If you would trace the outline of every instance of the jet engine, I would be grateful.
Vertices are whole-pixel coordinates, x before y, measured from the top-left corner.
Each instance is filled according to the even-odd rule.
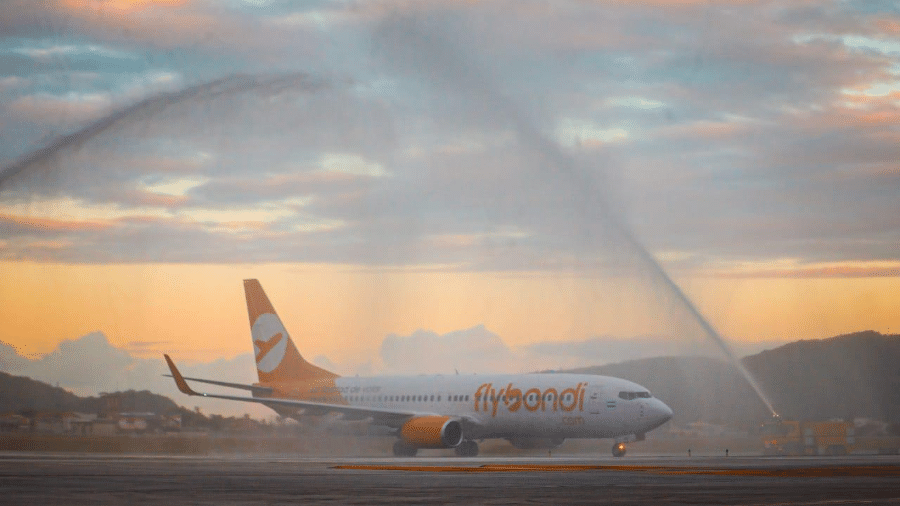
[[[459,421],[446,416],[422,416],[411,419],[400,428],[400,438],[408,445],[415,448],[453,448],[459,445],[463,439],[462,425]]]

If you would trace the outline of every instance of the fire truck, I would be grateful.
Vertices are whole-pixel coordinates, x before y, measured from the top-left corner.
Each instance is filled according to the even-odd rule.
[[[760,428],[760,433],[762,437],[764,455],[845,455],[855,450],[857,446],[854,423],[842,421],[792,421],[776,418],[771,421],[763,424]]]

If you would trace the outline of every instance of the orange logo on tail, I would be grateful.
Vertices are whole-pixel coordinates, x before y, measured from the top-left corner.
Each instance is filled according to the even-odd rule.
[[[256,356],[256,361],[259,362],[283,339],[283,334],[279,332],[272,337],[269,341],[258,340],[254,340],[254,344],[259,351]]]

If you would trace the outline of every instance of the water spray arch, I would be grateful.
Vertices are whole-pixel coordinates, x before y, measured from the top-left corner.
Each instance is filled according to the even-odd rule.
[[[757,382],[746,369],[726,341],[706,319],[648,250],[612,209],[601,193],[590,192],[595,186],[582,166],[526,118],[511,101],[498,91],[487,78],[461,61],[449,46],[431,36],[426,37],[408,20],[394,20],[384,28],[396,35],[398,27],[403,28],[400,38],[417,43],[406,45],[407,49],[432,51],[440,54],[437,61],[449,67],[443,71],[443,86],[455,87],[464,94],[476,94],[479,100],[491,103],[496,116],[511,127],[522,144],[530,146],[542,158],[544,170],[573,189],[575,200],[572,204],[581,213],[588,215],[605,224],[611,235],[635,257],[650,276],[665,289],[682,311],[688,314],[744,376],[770,411],[775,415],[775,410]],[[28,172],[50,166],[56,158],[80,149],[92,140],[124,125],[147,120],[170,108],[190,100],[208,100],[232,96],[253,91],[274,94],[290,90],[312,91],[327,86],[327,82],[313,78],[305,73],[288,74],[232,75],[187,87],[178,91],[155,95],[113,112],[70,134],[65,135],[30,153],[0,170],[0,191]],[[446,76],[454,73],[468,77],[460,83],[455,83]]]

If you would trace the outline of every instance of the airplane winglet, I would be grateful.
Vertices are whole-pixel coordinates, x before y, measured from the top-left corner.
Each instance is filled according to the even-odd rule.
[[[163,354],[166,361],[178,388],[182,393],[189,395],[201,395],[192,389],[191,389],[181,374],[178,370],[171,358],[167,354]]]

